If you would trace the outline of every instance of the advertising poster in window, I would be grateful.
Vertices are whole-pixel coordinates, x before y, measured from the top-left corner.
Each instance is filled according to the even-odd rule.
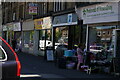
[[[29,13],[29,14],[33,15],[37,15],[37,4],[31,3],[29,3],[29,11],[28,9]]]

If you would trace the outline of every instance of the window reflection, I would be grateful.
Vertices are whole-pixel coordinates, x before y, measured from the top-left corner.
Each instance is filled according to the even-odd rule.
[[[115,29],[115,26],[101,26],[97,27],[90,27],[89,40],[89,50],[94,53],[97,54],[101,54],[104,58],[105,53],[107,56],[107,58],[112,58],[113,56],[113,46],[112,48],[113,44],[113,41],[112,36],[113,38],[112,34],[113,36],[113,29]]]

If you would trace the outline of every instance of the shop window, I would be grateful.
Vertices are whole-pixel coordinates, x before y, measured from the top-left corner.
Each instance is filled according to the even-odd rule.
[[[29,49],[33,50],[33,36],[34,32],[32,31],[28,31],[24,32],[24,46],[25,48],[29,48]]]
[[[100,54],[102,55],[104,59],[105,59],[112,58],[114,53],[113,54],[114,50],[113,52],[114,49],[111,48],[111,46],[113,43],[112,44],[113,39],[112,41],[113,38],[111,37],[113,37],[111,33],[113,32],[113,29],[115,29],[115,26],[101,26],[99,27],[90,27],[89,30],[89,43],[88,41],[89,45],[89,50],[94,53],[95,53],[95,55],[99,53]],[[99,57],[98,57],[99,59],[101,58]],[[112,59],[108,59],[110,60]],[[104,58],[105,57],[107,58]]]
[[[44,51],[45,49],[45,47],[50,46],[52,46],[52,38],[51,29],[46,29],[48,30],[40,30],[39,33],[39,50],[40,50]],[[45,44],[45,42],[46,42],[46,43]]]
[[[56,39],[55,44],[59,43],[62,44],[68,44],[68,34],[67,36],[68,32],[68,28],[66,27],[58,27],[60,28],[56,28],[56,36],[55,34]]]

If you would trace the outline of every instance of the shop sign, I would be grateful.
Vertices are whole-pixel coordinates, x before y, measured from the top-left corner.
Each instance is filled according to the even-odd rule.
[[[43,25],[43,18],[39,19],[35,19],[34,21],[36,31],[37,30],[42,29]]]
[[[68,23],[72,23],[72,14],[68,14]]]
[[[86,8],[82,9],[82,13],[83,17],[88,17],[86,18],[93,17],[105,16],[106,14],[106,16],[113,15],[114,14],[113,7],[112,5],[106,5],[104,6],[97,6],[93,8]]]
[[[82,18],[84,22],[83,21],[84,24],[91,23],[106,22],[114,21],[118,21],[118,3],[116,2],[113,3],[111,2],[107,3],[98,4],[94,5],[81,8],[78,8],[76,11],[76,12],[81,20]]]
[[[7,26],[4,25],[3,27],[3,31],[7,31]]]
[[[51,17],[47,17],[43,18],[43,24],[42,29],[47,29],[51,28],[52,21]]]
[[[29,14],[33,15],[37,15],[37,4],[33,3],[29,3]]]
[[[21,31],[21,27],[20,23],[15,23],[14,26],[14,31]]]
[[[34,30],[34,21],[32,20],[27,20],[23,22],[22,25],[22,30],[25,31]]]
[[[13,31],[13,24],[7,24],[7,27],[9,31]]]
[[[108,16],[115,15],[116,13],[115,9],[116,10],[114,7],[115,7],[115,3],[106,3],[108,4],[103,4],[90,7],[88,7],[82,8],[81,12],[82,10],[82,17],[85,18],[90,18],[91,16],[91,18],[95,17]],[[117,5],[116,4],[116,6],[117,6]]]
[[[75,25],[77,25],[77,17],[76,13],[69,13],[71,14],[66,14],[58,16],[55,16],[53,20],[53,27],[62,26]]]

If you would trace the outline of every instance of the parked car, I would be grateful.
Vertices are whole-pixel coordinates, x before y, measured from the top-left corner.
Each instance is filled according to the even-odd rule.
[[[16,53],[15,52],[5,40],[1,37],[0,38],[0,64],[1,62],[0,67],[2,67],[2,80],[19,80],[20,76],[21,66],[20,61],[19,61]]]

